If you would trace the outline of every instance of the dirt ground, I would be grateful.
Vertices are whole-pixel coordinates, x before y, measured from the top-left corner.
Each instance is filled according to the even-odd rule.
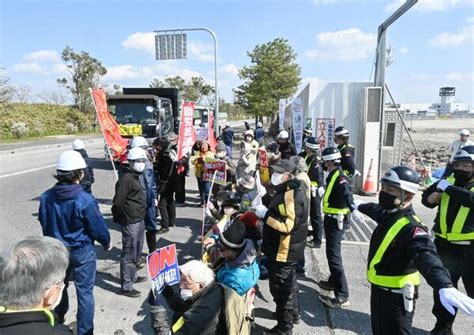
[[[432,170],[445,165],[450,156],[449,147],[453,141],[459,139],[458,133],[461,129],[468,128],[473,134],[474,130],[474,118],[454,119],[420,120],[411,121],[409,118],[405,122],[411,130],[411,135],[426,164],[431,165]],[[407,162],[410,156],[416,153],[410,141],[406,131],[403,136],[404,141],[403,148],[402,162]],[[417,157],[417,166],[421,167],[420,161]]]

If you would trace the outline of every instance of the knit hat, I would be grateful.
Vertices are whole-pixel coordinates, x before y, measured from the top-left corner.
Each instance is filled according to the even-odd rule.
[[[245,226],[253,228],[255,227],[258,221],[258,218],[254,212],[249,212],[251,211],[241,214],[238,218],[239,220],[243,222]]]
[[[246,231],[244,223],[239,220],[235,220],[223,233],[219,232],[220,243],[224,248],[228,249],[237,250],[241,248],[245,245],[245,235]]]

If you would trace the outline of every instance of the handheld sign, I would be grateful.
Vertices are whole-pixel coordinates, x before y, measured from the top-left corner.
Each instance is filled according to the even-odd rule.
[[[180,279],[179,269],[176,251],[176,244],[171,245],[158,249],[147,256],[147,263],[148,275],[150,279],[153,293],[156,297],[164,289],[164,284],[173,285],[179,283]]]
[[[211,158],[205,158],[204,163],[204,179],[208,181],[214,180],[215,183],[221,185],[226,186],[226,177],[227,163],[224,161]],[[214,175],[215,172],[215,177]]]
[[[263,146],[258,149],[259,153],[259,166],[260,164],[259,170],[260,180],[265,183],[267,183],[270,181],[270,177],[269,164],[267,154],[265,147],[264,148]]]

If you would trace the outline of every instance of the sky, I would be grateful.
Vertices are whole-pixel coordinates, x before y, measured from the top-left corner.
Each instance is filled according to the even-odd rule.
[[[179,75],[186,79],[200,75],[210,84],[214,85],[214,47],[211,35],[205,31],[187,32],[188,60],[157,60],[154,56],[154,30],[206,27],[215,32],[218,42],[218,84],[221,97],[228,101],[233,99],[232,89],[239,86],[238,69],[251,64],[247,53],[257,45],[269,42],[278,37],[285,38],[298,55],[296,61],[301,67],[302,86],[309,79],[326,81],[365,82],[373,79],[373,68],[378,26],[405,1],[401,0],[175,0],[171,1],[51,0],[0,0],[0,65],[3,76],[8,76],[14,85],[28,87],[34,95],[61,90],[55,79],[65,76],[66,70],[60,56],[66,44],[76,51],[87,51],[109,70],[103,81],[104,85],[147,86],[152,79]],[[439,88],[443,86],[456,86],[456,99],[474,105],[474,6],[472,0],[419,0],[417,4],[389,28],[387,40],[392,49],[393,63],[386,68],[386,81],[396,101],[402,103],[430,103],[439,101]]]

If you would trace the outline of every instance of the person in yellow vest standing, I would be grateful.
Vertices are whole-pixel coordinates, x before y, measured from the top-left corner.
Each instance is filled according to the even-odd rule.
[[[435,244],[439,255],[445,267],[449,270],[453,283],[457,287],[458,280],[462,278],[467,293],[470,297],[474,297],[474,144],[460,149],[453,158],[453,176],[443,179],[432,185],[423,193],[422,203],[429,208],[439,207],[433,229],[435,236]],[[433,313],[438,321],[430,334],[452,334],[452,325],[456,316],[447,311],[441,304],[439,297],[435,291]]]
[[[317,284],[325,290],[334,291],[335,298],[330,298],[326,299],[322,296],[322,301],[328,308],[336,308],[347,307],[349,304],[349,292],[346,278],[342,262],[341,249],[341,242],[343,238],[344,231],[349,225],[348,218],[353,200],[349,179],[342,169],[341,165],[341,155],[338,149],[334,147],[327,147],[322,151],[323,167],[329,174],[326,180],[327,187],[323,199],[324,225],[324,230],[326,238],[326,254],[330,272],[330,278],[326,281],[322,280]]]
[[[474,301],[453,287],[449,271],[445,269],[437,254],[436,249],[425,227],[414,211],[412,205],[412,201],[419,188],[420,178],[415,171],[405,166],[396,166],[387,171],[381,180],[381,189],[378,203],[361,204],[352,206],[378,223],[372,235],[369,248],[367,278],[371,285],[371,315],[372,331],[374,335],[407,334],[412,334],[412,325],[418,288],[420,281],[419,270],[430,286],[434,288],[446,309],[453,311],[455,307],[461,307],[468,313],[474,313]]]

